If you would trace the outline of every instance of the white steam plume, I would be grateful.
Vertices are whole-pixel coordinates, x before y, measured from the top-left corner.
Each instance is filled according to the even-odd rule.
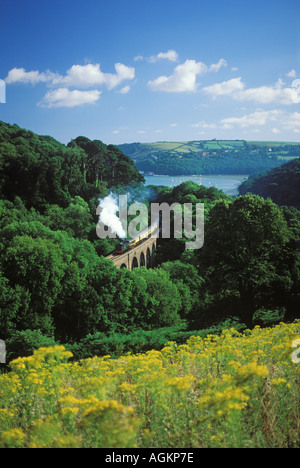
[[[111,229],[112,233],[116,233],[119,238],[126,238],[126,233],[122,225],[121,220],[117,217],[116,213],[119,211],[119,207],[113,194],[111,193],[106,197],[100,201],[100,211],[99,222],[102,222],[103,224]]]

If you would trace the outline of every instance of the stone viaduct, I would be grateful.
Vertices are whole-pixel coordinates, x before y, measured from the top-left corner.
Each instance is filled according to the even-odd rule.
[[[118,255],[109,255],[107,258],[111,260],[117,268],[127,268],[128,270],[132,270],[135,268],[139,268],[145,266],[149,268],[153,267],[155,254],[158,239],[150,236],[139,244],[134,247],[130,250]]]

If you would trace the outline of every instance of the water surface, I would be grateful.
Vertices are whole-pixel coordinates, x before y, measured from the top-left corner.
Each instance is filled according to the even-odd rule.
[[[193,181],[208,188],[213,186],[224,191],[227,195],[233,196],[238,195],[238,187],[244,180],[248,178],[248,175],[234,175],[188,175],[179,176],[157,175],[145,176],[146,185],[161,185],[170,187],[174,187],[186,181]]]

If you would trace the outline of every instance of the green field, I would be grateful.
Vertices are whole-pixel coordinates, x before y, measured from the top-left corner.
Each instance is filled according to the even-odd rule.
[[[273,141],[248,141],[246,142],[250,145],[263,146],[268,146],[272,147],[290,145],[299,145],[299,142],[291,142]]]
[[[146,173],[177,175],[204,174],[251,174],[265,171],[300,156],[300,144],[293,142],[284,142],[233,140],[217,140],[184,141],[167,142],[163,141],[151,143],[135,143],[120,145],[120,149],[133,160],[139,170]]]
[[[211,151],[233,151],[242,150],[251,147],[251,148],[255,147],[263,149],[270,146],[273,150],[280,147],[300,145],[296,142],[262,141],[228,140],[201,140],[199,141],[181,141],[168,142],[164,141],[149,143],[137,143],[120,145],[120,147],[125,153],[134,158],[137,159],[146,155],[160,153],[164,152],[175,155],[177,153],[184,154]],[[283,149],[281,149],[281,157],[283,154]]]

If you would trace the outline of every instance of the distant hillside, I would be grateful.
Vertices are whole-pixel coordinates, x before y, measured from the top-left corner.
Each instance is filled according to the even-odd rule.
[[[296,143],[274,142],[253,142],[242,140],[205,140],[201,141],[175,142],[135,143],[119,145],[120,149],[133,160],[139,170],[148,173],[176,175],[209,174],[251,174],[261,172],[282,164],[296,157],[300,157],[300,144]]]
[[[0,121],[0,195],[2,199],[12,200],[17,196],[21,198],[27,207],[43,208],[48,204],[57,204],[61,206],[68,206],[72,197],[79,195],[87,201],[100,195],[102,191],[113,186],[126,185],[145,180],[139,172],[130,158],[124,155],[120,149],[111,145],[107,146],[100,141],[92,141],[84,137],[79,137],[65,146],[49,136],[40,136],[17,125],[10,125]]]
[[[243,195],[249,192],[259,195],[265,198],[270,197],[276,204],[280,205],[293,206],[300,210],[300,158],[299,158],[285,164],[263,173],[256,176],[252,176],[239,187],[240,194]]]

